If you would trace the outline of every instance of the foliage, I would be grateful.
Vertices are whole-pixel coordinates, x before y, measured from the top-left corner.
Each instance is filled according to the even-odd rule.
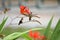
[[[51,30],[51,26],[53,18],[53,15],[49,22],[44,34],[47,38],[48,38],[51,33],[50,30]]]
[[[44,40],[60,40],[60,19],[59,19],[57,24],[54,30],[52,32],[51,27],[51,26],[53,18],[54,17],[52,17],[49,22],[47,28],[37,28],[31,29],[32,31],[36,31],[36,30],[40,32],[40,34],[41,32],[43,36],[44,34],[47,39]],[[32,40],[32,37],[31,39],[27,33],[29,33],[30,30],[27,30],[28,31],[20,32],[15,32],[5,37],[3,40],[15,40],[20,37],[26,38],[24,39],[26,40]],[[44,32],[44,30],[45,30],[45,31]],[[42,33],[42,31],[43,31],[43,32]]]
[[[50,40],[60,40],[60,18],[59,20],[51,36]]]
[[[0,25],[0,33],[1,33],[6,22],[8,18],[8,17],[4,19],[3,19],[2,23]]]

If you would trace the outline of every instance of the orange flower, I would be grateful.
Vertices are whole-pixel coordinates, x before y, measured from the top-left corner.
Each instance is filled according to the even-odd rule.
[[[21,9],[25,9],[25,6],[21,5],[20,8]]]
[[[43,35],[38,37],[38,38],[42,40],[45,40],[46,37]]]
[[[35,38],[39,37],[39,32],[34,32],[30,31],[29,33],[30,37]]]
[[[45,36],[40,36],[40,33],[36,31],[37,32],[32,32],[32,30],[30,30],[29,35],[31,38],[43,40],[45,39]]]
[[[20,8],[20,13],[24,15],[30,15],[31,13],[29,9],[30,8],[28,8],[25,6],[21,5]]]
[[[43,39],[41,40],[45,40],[46,37],[44,35],[40,37]]]

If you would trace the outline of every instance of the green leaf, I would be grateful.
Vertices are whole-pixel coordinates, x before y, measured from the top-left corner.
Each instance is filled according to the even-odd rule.
[[[2,22],[0,25],[0,33],[1,33],[4,26],[8,18],[8,16],[5,20],[4,18]]]
[[[33,39],[28,36],[30,35],[25,34],[21,36],[24,38],[26,39],[24,40],[31,40]]]
[[[60,18],[59,20],[51,36],[50,40],[60,40]]]
[[[4,38],[3,40],[12,40],[18,38],[27,33],[31,31],[29,30],[27,31],[20,33],[22,32],[16,32],[9,35]],[[36,28],[32,29],[32,31],[37,30],[43,30],[43,28]],[[26,37],[28,36],[26,35],[25,35]],[[29,38],[29,40],[30,40],[30,39]]]
[[[20,32],[17,32],[13,33],[5,37],[3,40],[13,40],[14,38],[14,40],[20,36],[22,34]]]
[[[44,34],[48,39],[49,34],[50,36],[51,31],[50,28],[51,30],[52,19],[53,21],[53,15],[49,22]]]

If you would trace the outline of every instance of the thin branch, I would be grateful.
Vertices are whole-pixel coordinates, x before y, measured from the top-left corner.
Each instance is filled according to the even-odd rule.
[[[32,15],[32,17],[35,17],[40,18],[40,17],[36,15]]]
[[[34,17],[41,18],[39,16],[33,15],[35,16],[31,16]]]
[[[37,20],[31,20],[34,22],[38,22],[40,24],[42,23]]]
[[[21,23],[21,24],[31,22],[39,22],[37,23],[42,24],[37,20],[32,20],[30,21],[29,21]],[[13,24],[10,25],[16,25],[17,23]]]

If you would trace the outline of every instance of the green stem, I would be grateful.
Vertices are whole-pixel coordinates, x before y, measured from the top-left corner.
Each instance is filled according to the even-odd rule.
[[[2,40],[8,40],[8,39],[12,40],[17,38],[31,31],[29,30],[27,31],[20,33],[22,32],[16,32],[10,35],[9,35]],[[41,30],[45,28],[35,28],[30,30],[32,30],[32,31],[37,30]],[[15,36],[14,37],[14,35],[15,35]]]

